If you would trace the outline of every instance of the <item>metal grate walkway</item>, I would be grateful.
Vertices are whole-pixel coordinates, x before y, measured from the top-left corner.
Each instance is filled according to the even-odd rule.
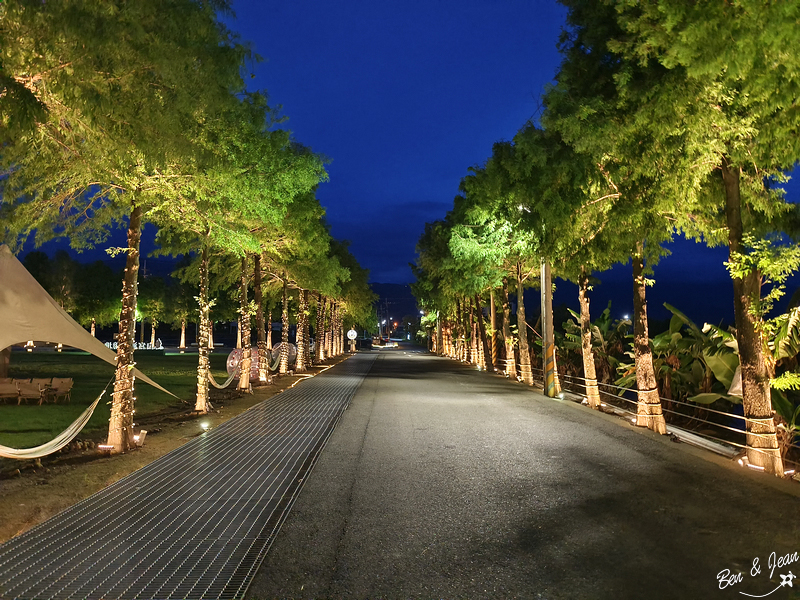
[[[156,599],[181,598],[230,599],[242,597],[342,413],[372,365],[376,355],[361,354],[254,407],[27,532],[0,546],[0,597],[7,599],[112,599]]]

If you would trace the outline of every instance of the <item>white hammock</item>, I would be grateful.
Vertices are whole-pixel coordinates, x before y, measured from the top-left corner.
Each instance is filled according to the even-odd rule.
[[[15,459],[34,459],[43,457],[53,453],[59,450],[71,442],[84,427],[91,417],[94,411],[106,390],[104,389],[91,405],[64,431],[51,441],[37,447],[22,449],[16,449],[0,445],[0,457]]]
[[[228,378],[223,384],[218,384],[214,378],[209,368],[208,374],[210,383],[217,389],[223,389],[229,386],[233,379],[238,376],[240,369],[238,364],[237,366]],[[277,371],[280,361],[280,354],[275,360],[272,365],[267,364],[268,369],[271,371]]]
[[[209,381],[215,388],[219,389],[223,389],[227,387],[239,373],[239,368],[237,367],[231,374],[225,382],[224,384],[218,384],[215,380],[210,370],[208,372]]]

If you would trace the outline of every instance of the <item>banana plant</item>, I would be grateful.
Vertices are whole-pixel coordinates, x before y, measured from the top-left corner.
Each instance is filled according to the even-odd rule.
[[[610,383],[620,364],[620,360],[624,353],[631,324],[630,319],[619,319],[615,321],[611,319],[611,304],[609,300],[608,306],[596,319],[591,326],[593,350],[595,354],[597,377],[600,382]],[[580,315],[573,310],[568,309],[573,318],[564,322],[565,338],[565,347],[580,354],[581,343],[580,338]]]
[[[687,401],[707,405],[721,399],[737,404],[741,404],[742,398],[725,393],[733,383],[736,370],[739,365],[738,348],[735,335],[717,326],[705,324],[702,329],[698,326],[682,312],[668,303],[663,304],[673,315],[671,323],[679,322],[684,326],[682,348],[691,358],[692,364],[691,368],[695,376],[702,373],[697,389],[699,393],[687,397]],[[715,380],[721,384],[724,390],[713,390]]]

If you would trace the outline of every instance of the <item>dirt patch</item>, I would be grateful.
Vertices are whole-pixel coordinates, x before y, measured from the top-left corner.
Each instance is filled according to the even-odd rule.
[[[343,356],[311,368],[305,374],[276,377],[272,385],[254,388],[253,394],[240,394],[232,390],[212,390],[211,401],[215,409],[207,415],[192,415],[188,404],[142,418],[136,426],[148,431],[143,448],[113,457],[88,448],[104,439],[83,439],[70,445],[69,451],[55,454],[37,461],[0,459],[0,504],[3,508],[3,516],[0,520],[0,543],[20,534],[129,474],[143,467],[202,433],[201,422],[213,427],[240,414],[256,404],[268,399],[347,358]]]

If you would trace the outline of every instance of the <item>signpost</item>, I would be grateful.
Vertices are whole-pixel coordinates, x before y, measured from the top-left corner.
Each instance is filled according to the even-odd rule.
[[[350,352],[352,353],[356,352],[356,339],[358,335],[355,329],[351,329],[347,332],[347,336],[350,342]]]

